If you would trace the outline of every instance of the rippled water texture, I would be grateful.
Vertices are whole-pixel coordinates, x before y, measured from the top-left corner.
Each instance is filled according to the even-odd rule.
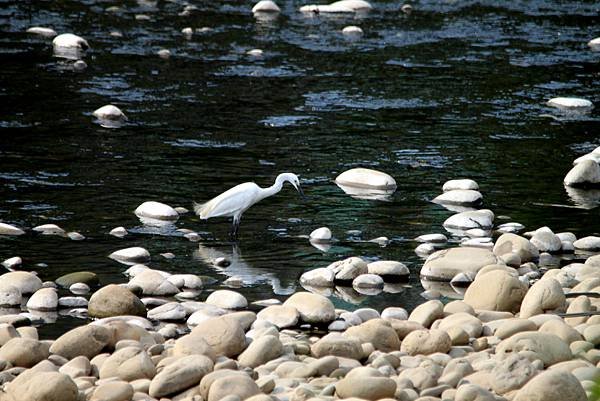
[[[300,1],[278,1],[283,13],[273,21],[255,21],[246,2],[192,2],[197,8],[182,16],[184,1],[29,1],[0,1],[0,133],[0,220],[28,228],[48,222],[83,233],[88,239],[79,242],[57,237],[31,235],[0,239],[0,259],[21,255],[26,269],[38,270],[42,279],[53,279],[69,271],[94,270],[104,283],[125,282],[124,267],[106,257],[111,251],[140,244],[154,255],[150,266],[173,272],[189,272],[217,277],[241,276],[249,299],[282,297],[300,288],[296,280],[305,271],[351,255],[404,261],[413,272],[409,288],[393,287],[378,296],[366,296],[341,287],[331,298],[340,307],[397,305],[410,309],[422,300],[418,275],[422,262],[413,252],[415,235],[444,231],[440,224],[452,213],[432,202],[446,179],[468,177],[479,181],[485,207],[533,229],[543,225],[584,235],[599,234],[598,192],[567,193],[561,183],[574,158],[598,146],[600,107],[588,113],[564,113],[545,106],[546,100],[558,96],[584,97],[598,103],[599,54],[585,44],[600,34],[599,4],[595,1],[418,1],[411,16],[400,12],[401,2],[374,1],[374,10],[362,15],[308,16],[299,13]],[[205,201],[237,183],[253,180],[265,187],[283,170],[298,173],[309,199],[303,203],[291,187],[249,210],[243,217],[239,245],[227,242],[228,220],[202,221],[188,213],[169,229],[145,228],[132,211],[147,199],[190,208],[193,201]],[[391,174],[398,181],[398,192],[384,201],[350,198],[331,181],[338,173],[355,166],[371,167]],[[53,27],[58,33],[72,32],[86,38],[92,48],[85,55],[86,71],[74,71],[72,62],[53,57],[50,40],[24,32],[34,25]],[[94,122],[91,111],[112,102],[130,117],[122,128],[106,129]],[[304,236],[319,226],[330,226],[337,241],[325,251],[312,247]],[[340,30],[349,24],[361,26],[366,35],[357,40],[345,40]],[[206,260],[222,255],[233,260],[231,268],[216,271]],[[188,228],[202,233],[201,245],[187,241],[174,228]],[[121,224],[133,232],[124,239],[111,238],[107,231]],[[59,332],[80,321],[62,316],[49,330]],[[186,27],[208,28],[186,40],[180,31]],[[385,246],[367,241],[382,235],[392,240]],[[252,48],[264,49],[262,58],[245,55]],[[169,60],[155,55],[160,48],[172,51]],[[161,252],[174,252],[174,260],[162,259]],[[118,13],[104,11],[115,4],[123,8]]]

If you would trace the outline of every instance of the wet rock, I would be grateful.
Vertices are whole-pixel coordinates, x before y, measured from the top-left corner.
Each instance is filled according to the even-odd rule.
[[[90,288],[87,284],[83,283],[74,283],[69,287],[69,291],[75,294],[81,295],[82,294],[86,294],[90,292]]]
[[[525,351],[537,359],[540,359],[544,364],[544,366],[549,366],[562,361],[570,360],[572,356],[569,346],[557,336],[549,333],[531,332],[522,332],[514,335],[507,339],[500,342],[496,348],[496,354],[501,360],[507,358],[510,354]]]
[[[541,373],[528,382],[525,386],[518,391],[513,399],[515,401],[582,401],[587,399],[587,395],[577,378],[570,373],[566,372],[562,372],[555,370],[548,370]]]
[[[514,312],[518,311],[527,292],[527,288],[520,282],[518,278],[503,270],[493,270],[482,275],[478,275],[473,283],[467,289],[463,301],[475,309],[498,311]]]
[[[396,382],[389,378],[384,377],[378,370],[367,367],[360,367],[352,370],[347,374],[345,378],[339,381],[335,386],[336,395],[341,398],[349,398],[354,397],[366,400],[377,400],[385,398],[393,398],[396,390]]]
[[[85,239],[85,236],[77,232],[69,232],[66,234],[69,239],[76,241],[81,241]]]
[[[159,296],[164,295],[172,295],[179,292],[179,288],[170,282],[166,276],[158,271],[151,269],[146,269],[135,275],[128,285],[128,288],[140,287],[144,295],[155,295]]]
[[[146,316],[146,308],[139,298],[126,288],[112,284],[102,288],[92,295],[89,301],[88,308],[88,312],[91,317],[96,317],[101,318],[106,317],[123,315]]]
[[[441,204],[462,205],[476,205],[481,203],[483,198],[480,192],[473,190],[466,190],[458,189],[448,191],[434,198],[432,202]]]
[[[475,228],[486,229],[490,229],[493,225],[494,213],[487,209],[481,209],[483,210],[461,212],[452,216],[445,220],[443,224],[444,227],[449,228],[461,229],[466,230]]]
[[[497,256],[501,256],[510,253],[515,253],[520,257],[522,264],[536,259],[539,257],[539,251],[530,241],[523,237],[510,233],[505,233],[498,238],[493,249],[493,253]]]
[[[530,241],[540,252],[545,252],[552,253],[557,252],[561,249],[562,245],[560,238],[554,234],[550,228],[546,227],[543,227],[536,230],[533,235]]]
[[[374,274],[361,274],[355,278],[352,282],[352,286],[355,288],[377,288],[381,289],[384,287],[384,283],[383,279],[379,276]]]
[[[22,294],[32,294],[41,288],[42,288],[42,281],[35,275],[28,272],[16,271],[12,272],[6,273],[0,276],[0,282],[4,285],[16,287]]]
[[[190,355],[178,359],[167,366],[152,379],[149,389],[149,396],[158,398],[176,394],[200,383],[201,379],[213,369],[213,362],[208,357],[201,355]]]
[[[332,236],[331,230],[327,227],[322,227],[317,229],[316,229],[310,233],[309,237],[310,241],[317,242],[327,242],[331,240]]]
[[[260,311],[257,315],[258,319],[265,320],[275,325],[280,329],[286,328],[293,327],[297,325],[299,319],[299,315],[298,310],[294,307],[287,306],[281,305],[274,305],[266,308]]]
[[[35,26],[36,27],[32,27],[28,28],[26,32],[38,35],[45,37],[52,38],[56,36],[58,36],[57,35],[56,31],[50,28],[45,27],[41,27]]]
[[[278,13],[280,12],[280,8],[278,7],[276,3],[270,0],[262,0],[257,3],[256,3],[252,9],[252,13]]]
[[[294,294],[285,301],[283,305],[293,307],[298,310],[301,320],[306,323],[316,324],[325,323],[329,323],[335,319],[335,308],[330,300],[320,295],[306,292],[299,292]]]
[[[51,235],[66,236],[66,232],[61,228],[58,226],[54,224],[46,224],[38,226],[37,226],[32,229],[33,231],[38,232],[44,235]]]
[[[62,48],[76,48],[84,50],[88,49],[89,45],[87,41],[79,36],[70,33],[66,33],[56,36],[53,40],[53,45],[56,49],[57,47]]]
[[[128,233],[126,229],[124,227],[120,226],[113,229],[109,232],[110,235],[121,238],[127,235]]]
[[[551,277],[546,279],[543,279],[535,283],[526,294],[521,304],[520,315],[521,318],[527,318],[535,315],[544,313],[547,310],[551,310],[562,307],[565,302],[565,296],[559,282]]]
[[[311,346],[311,352],[314,357],[319,358],[327,356],[336,356],[358,360],[362,359],[363,353],[361,344],[358,338],[345,336],[338,333],[329,333],[323,337]]]
[[[428,355],[439,352],[446,353],[450,351],[452,345],[450,337],[444,330],[416,330],[411,332],[402,340],[402,344],[400,350],[409,354],[410,355]]]
[[[484,266],[497,263],[497,258],[490,250],[469,247],[465,248],[451,248],[438,251],[432,254],[428,257],[421,270],[420,274],[425,277],[449,281],[458,274],[468,272],[475,273]]]
[[[110,330],[105,327],[97,325],[88,325],[78,327],[67,332],[56,339],[52,344],[49,351],[53,354],[59,355],[68,359],[72,359],[78,356],[84,356],[90,359],[97,355],[109,344],[112,339],[112,334]]]
[[[474,180],[468,179],[453,179],[455,180],[450,180],[444,183],[443,188],[443,192],[446,192],[454,190],[478,190],[479,188],[478,184]]]
[[[148,201],[143,203],[137,207],[134,213],[139,217],[144,217],[161,220],[178,220],[179,214],[172,207],[163,203],[152,201]]]
[[[242,295],[236,292],[228,290],[217,290],[209,295],[205,302],[210,305],[214,305],[215,306],[224,309],[239,309],[246,308],[248,305],[246,298]]]
[[[141,247],[129,247],[131,248],[122,249],[114,252],[109,255],[109,258],[113,259],[122,263],[129,264],[142,263],[146,262],[150,260],[150,256],[149,252],[145,249]]]
[[[29,309],[44,311],[56,310],[58,306],[58,298],[56,290],[53,288],[42,288],[34,293],[29,299],[26,306]]]
[[[33,339],[16,337],[18,338],[13,338],[4,344],[0,349],[0,359],[10,362],[13,366],[29,368],[41,361],[45,359],[49,356],[49,348],[48,344]]]
[[[98,277],[95,273],[87,271],[76,272],[67,274],[60,277],[55,280],[55,283],[59,286],[64,288],[68,288],[77,283],[84,283],[88,285],[98,285],[99,281]]]
[[[600,250],[600,237],[594,236],[589,236],[582,238],[573,242],[574,249],[590,252],[595,252]]]
[[[388,174],[376,170],[361,168],[355,168],[344,172],[337,176],[336,181],[337,184],[362,188],[383,189],[396,189],[396,181]],[[357,3],[361,3],[361,5],[371,7],[365,1],[357,0],[343,0],[333,4],[340,4],[346,1]],[[301,7],[301,11],[306,7],[312,7],[310,6]],[[316,6],[321,8],[324,6]]]
[[[573,187],[578,187],[595,186],[600,184],[600,165],[596,162],[592,160],[583,160],[574,166],[567,174],[564,179],[564,184]]]
[[[255,368],[268,362],[280,356],[283,351],[283,345],[277,336],[265,335],[256,339],[249,345],[247,349],[238,356],[238,361],[241,366]]]
[[[246,345],[245,333],[238,323],[230,319],[226,319],[225,316],[221,316],[203,321],[194,328],[191,333],[192,336],[198,336],[204,339],[214,350],[219,355],[224,355],[228,357],[233,357],[239,355],[244,349]]]
[[[357,257],[352,257],[333,263],[327,267],[335,273],[335,280],[340,281],[352,281],[357,277],[362,274],[366,274],[368,270],[366,262],[362,259]]]
[[[333,286],[335,275],[333,271],[329,269],[325,268],[319,268],[308,271],[302,274],[299,280],[301,284],[310,286],[319,287],[329,287]]]
[[[17,236],[25,234],[25,232],[19,228],[16,227],[12,225],[5,223],[0,223],[0,235]]]
[[[565,97],[556,97],[558,98],[553,98],[548,101],[546,105],[562,109],[588,109],[594,107],[592,102],[588,100],[579,98]]]

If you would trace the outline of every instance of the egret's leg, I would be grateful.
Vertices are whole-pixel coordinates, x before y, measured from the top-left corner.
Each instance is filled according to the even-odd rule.
[[[239,231],[240,219],[240,217],[238,216],[234,216],[233,220],[232,235],[231,234],[232,239],[237,239]]]

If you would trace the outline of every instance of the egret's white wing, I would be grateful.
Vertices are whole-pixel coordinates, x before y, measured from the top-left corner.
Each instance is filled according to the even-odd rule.
[[[207,219],[213,217],[226,216],[230,216],[240,211],[244,211],[254,203],[257,199],[260,189],[255,183],[247,182],[238,185],[232,188],[203,204],[195,204],[194,211],[199,215],[201,219]]]

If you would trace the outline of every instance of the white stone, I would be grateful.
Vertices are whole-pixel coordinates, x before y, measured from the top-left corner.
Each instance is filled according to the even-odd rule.
[[[597,163],[600,163],[600,154],[592,152],[590,153],[589,153],[579,157],[573,161],[573,165],[576,165],[586,160],[590,160]]]
[[[300,8],[300,12],[327,13],[342,13],[351,12],[364,11],[372,9],[371,4],[366,1],[362,0],[342,0],[326,5],[307,5]]]
[[[38,310],[43,311],[56,310],[58,305],[58,298],[56,290],[52,288],[41,288],[32,295],[29,299],[26,305],[28,309]]]
[[[149,319],[165,321],[165,320],[172,321],[185,320],[187,314],[186,310],[180,303],[176,302],[169,302],[169,303],[159,306],[153,309],[149,310],[147,315]]]
[[[364,32],[363,31],[360,27],[356,26],[347,26],[342,29],[342,33],[345,35],[354,36],[359,36],[363,35]]]
[[[34,273],[19,271],[12,272],[6,273],[0,276],[0,282],[4,285],[10,285],[14,286],[19,289],[22,294],[31,294],[39,290],[42,286],[42,282]]]
[[[578,186],[595,185],[600,184],[600,165],[594,161],[590,160],[584,160],[577,164],[568,172],[563,181],[566,186]]]
[[[505,223],[498,226],[497,230],[504,233],[515,233],[523,229],[524,229],[525,226],[519,223],[515,222],[508,222],[510,223]]]
[[[0,235],[9,235],[16,236],[25,234],[26,233],[22,230],[12,225],[4,223],[0,223]]]
[[[600,47],[600,37],[592,39],[588,42],[588,46],[593,48],[598,47]]]
[[[81,37],[70,33],[66,33],[56,36],[53,40],[53,46],[56,48],[75,48],[84,50],[89,48],[89,45],[87,41]]]
[[[331,240],[332,236],[331,230],[327,227],[321,227],[317,229],[316,229],[310,233],[309,237],[311,241],[316,242],[322,242],[320,241],[326,242],[330,240]]]
[[[69,287],[69,291],[73,293],[74,294],[86,294],[90,292],[90,288],[87,284],[83,283],[74,283]]]
[[[100,107],[92,113],[94,117],[99,119],[112,120],[118,121],[119,120],[126,120],[127,118],[123,112],[117,107],[111,104]]]
[[[491,231],[489,230],[485,230],[477,228],[473,229],[465,230],[464,234],[465,234],[470,237],[473,238],[487,237],[491,235]]]
[[[62,236],[66,235],[66,233],[63,229],[58,226],[54,224],[45,224],[43,225],[37,226],[32,229],[34,231],[39,232],[45,235],[58,235]]]
[[[262,0],[257,3],[256,3],[252,9],[252,13],[260,13],[258,12],[267,13],[278,13],[282,10],[278,7],[276,3],[270,0]]]
[[[69,232],[66,234],[68,238],[72,240],[77,241],[85,240],[85,236],[77,232]]]
[[[449,217],[443,224],[444,227],[462,229],[468,229],[477,228],[488,229],[493,226],[494,215],[492,211],[487,209],[482,209],[482,210],[462,212]]]
[[[488,249],[492,249],[494,245],[492,238],[488,237],[478,237],[476,238],[472,238],[463,240],[460,244],[460,246],[469,247],[476,247]]]
[[[434,198],[432,202],[442,204],[470,205],[482,203],[481,202],[483,198],[480,192],[473,190],[464,190],[458,189],[448,191]]]
[[[579,98],[560,97],[550,99],[547,103],[550,106],[563,109],[569,109],[578,108],[576,109],[585,108],[592,108],[594,107],[592,102],[588,100]]]
[[[556,252],[560,250],[562,246],[562,242],[552,231],[549,227],[541,227],[535,231],[530,241],[540,252]]]
[[[426,256],[436,251],[435,247],[429,243],[424,243],[422,244],[421,244],[415,248],[415,253],[420,256]]]
[[[172,283],[179,288],[198,289],[203,287],[203,283],[201,278],[195,275],[191,274],[175,274],[168,277],[167,280]]]
[[[261,57],[265,54],[264,53],[262,49],[251,49],[246,52],[247,55],[254,57]]]
[[[127,235],[128,233],[126,229],[124,227],[120,226],[113,229],[109,232],[110,235],[121,238]]]
[[[373,274],[361,274],[355,278],[352,282],[352,286],[356,288],[383,288],[384,284],[383,280],[380,276]]]
[[[393,177],[385,173],[371,169],[359,168],[355,168],[339,174],[335,181],[337,184],[362,188],[379,189],[395,189],[397,185]]]
[[[226,290],[217,290],[209,295],[205,302],[210,305],[212,305],[224,309],[239,309],[246,308],[248,305],[247,299],[242,295],[234,291]]]
[[[404,308],[398,307],[388,307],[382,311],[381,314],[381,318],[386,319],[408,320],[408,313]]]
[[[34,27],[28,28],[26,32],[29,33],[36,34],[42,36],[51,38],[56,36],[57,35],[56,31],[50,28],[42,27],[36,27],[38,26]]]
[[[415,238],[415,241],[421,242],[434,243],[444,243],[448,241],[447,237],[443,234],[437,234],[433,233],[435,234],[426,234]]]
[[[193,29],[190,27],[186,27],[181,30],[181,33],[187,37],[191,37],[193,34]]]
[[[145,249],[141,247],[131,247],[116,251],[110,254],[109,257],[110,258],[123,263],[128,264],[133,264],[141,262],[145,262],[150,260],[150,256],[149,252]]]
[[[145,217],[154,219],[165,220],[174,220],[178,219],[179,215],[172,207],[163,203],[152,201],[146,201],[136,208],[135,213],[138,217]]]
[[[171,52],[167,49],[162,49],[157,52],[157,54],[158,56],[164,59],[166,59],[170,58],[171,54]]]
[[[471,179],[453,179],[455,180],[450,180],[443,184],[443,192],[447,192],[453,190],[478,190],[479,188],[478,183]]]
[[[0,307],[11,307],[20,306],[22,301],[22,295],[20,290],[16,286],[8,284],[0,283]]]
[[[594,236],[589,236],[582,238],[572,243],[575,249],[587,251],[596,251],[600,250],[600,237]]]
[[[403,263],[395,261],[376,261],[370,263],[367,265],[368,273],[377,275],[382,276],[394,276],[407,277],[410,273],[409,269]]]
[[[5,260],[1,264],[6,268],[10,270],[15,268],[21,265],[22,264],[22,260],[20,257],[16,256]]]
[[[62,297],[58,299],[58,305],[63,308],[72,308],[87,307],[88,303],[88,301],[83,297],[76,297],[68,296],[66,297]]]
[[[335,274],[331,269],[323,268],[318,268],[309,271],[302,274],[299,280],[301,284],[306,285],[318,287],[329,287],[333,286]]]
[[[166,276],[164,272],[152,269],[145,269],[133,277],[128,284],[128,287],[140,287],[144,295],[155,295],[159,296],[164,295],[172,295],[178,293],[179,289],[168,280],[169,276]]]

